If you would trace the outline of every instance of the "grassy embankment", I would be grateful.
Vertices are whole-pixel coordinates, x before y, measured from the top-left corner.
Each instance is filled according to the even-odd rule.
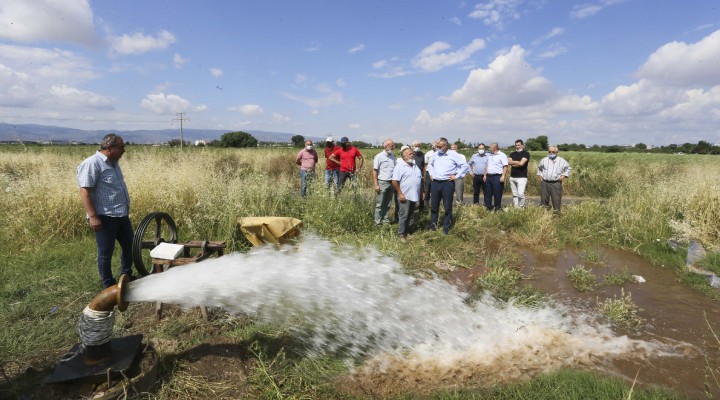
[[[334,201],[318,183],[309,199],[300,200],[296,167],[292,162],[294,150],[185,149],[162,149],[131,146],[121,162],[133,201],[131,218],[136,225],[150,211],[166,211],[179,223],[180,240],[202,239],[225,240],[234,251],[246,246],[236,227],[238,217],[268,215],[292,216],[303,220],[305,228],[337,242],[362,246],[371,245],[398,258],[409,273],[424,276],[431,272],[445,274],[437,268],[439,260],[461,269],[481,265],[494,267],[493,275],[480,277],[475,290],[492,289],[500,299],[517,297],[532,306],[539,294],[515,286],[521,276],[515,272],[521,261],[515,250],[518,246],[539,251],[555,251],[570,246],[592,250],[601,245],[628,248],[656,264],[674,267],[681,281],[714,298],[719,296],[700,277],[683,272],[684,251],[671,251],[665,240],[696,238],[713,251],[720,240],[720,193],[715,186],[720,170],[714,157],[634,154],[563,153],[573,167],[573,176],[564,187],[569,195],[596,198],[566,207],[559,218],[538,208],[489,214],[479,207],[466,207],[456,210],[457,222],[448,237],[421,230],[405,245],[396,239],[395,226],[376,228],[373,223],[370,163],[373,152],[365,152],[367,160],[357,191],[347,190]],[[4,328],[0,336],[0,363],[3,389],[15,394],[35,384],[23,371],[29,366],[42,368],[55,364],[59,355],[76,341],[75,325],[83,307],[99,292],[93,239],[84,222],[74,175],[75,167],[94,149],[61,147],[32,148],[0,147],[0,260],[0,323]],[[158,398],[179,398],[209,390],[222,393],[224,385],[191,374],[185,361],[176,355],[216,336],[245,345],[250,367],[243,391],[270,399],[286,395],[301,398],[337,397],[332,379],[347,370],[340,359],[308,359],[293,355],[276,327],[257,326],[248,320],[220,319],[206,325],[194,317],[174,316],[151,326],[134,326],[132,318],[143,311],[133,306],[116,324],[117,334],[140,332],[148,337],[175,341],[173,349],[160,350],[164,381]],[[542,392],[555,399],[562,387],[579,392],[617,385],[598,398],[626,397],[629,387],[575,373],[560,373],[512,387],[499,387],[483,391],[438,392],[436,398],[522,398]],[[704,267],[720,273],[717,252],[712,252]],[[633,398],[666,398],[667,394],[634,391]],[[531,178],[527,194],[537,196],[537,183]],[[428,225],[428,214],[418,217],[421,227]]]

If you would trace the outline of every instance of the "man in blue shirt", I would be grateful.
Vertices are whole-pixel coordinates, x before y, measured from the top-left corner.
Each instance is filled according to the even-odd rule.
[[[498,143],[491,143],[490,148],[491,154],[488,159],[488,164],[485,175],[484,197],[486,209],[496,211],[501,209],[501,204],[504,187],[505,178],[509,168],[508,158],[499,148]]]
[[[488,157],[486,153],[485,145],[484,143],[480,143],[477,148],[477,153],[472,156],[468,163],[470,169],[470,173],[473,178],[473,204],[479,204],[479,196],[484,184],[483,180],[486,170],[488,162]]]
[[[437,146],[437,154],[432,158],[428,167],[428,171],[432,180],[431,191],[431,216],[430,229],[434,231],[437,227],[440,201],[443,200],[444,208],[443,234],[447,235],[449,231],[452,221],[453,196],[455,188],[454,182],[456,178],[463,178],[467,173],[469,168],[463,157],[455,151],[449,150],[448,142],[446,138],[439,138]]]
[[[117,283],[112,274],[111,262],[116,240],[121,244],[121,275],[126,274],[132,276],[132,244],[134,235],[129,215],[130,200],[127,188],[118,162],[125,151],[125,144],[123,139],[115,134],[108,134],[102,140],[99,150],[93,155],[84,160],[77,168],[77,176],[83,208],[86,212],[89,225],[94,232],[98,249],[98,269],[102,283],[106,288]]]

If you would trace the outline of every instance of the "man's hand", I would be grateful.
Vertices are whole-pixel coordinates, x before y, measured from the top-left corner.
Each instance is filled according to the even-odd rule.
[[[378,193],[380,193],[381,190],[379,184],[377,183],[375,183],[374,188],[375,188],[375,192]]]
[[[402,203],[404,203],[406,202],[406,198],[404,194],[401,191],[398,195],[398,201]]]
[[[90,217],[88,221],[90,226],[93,231],[98,231],[102,228],[102,223],[98,216],[92,216],[94,217]]]

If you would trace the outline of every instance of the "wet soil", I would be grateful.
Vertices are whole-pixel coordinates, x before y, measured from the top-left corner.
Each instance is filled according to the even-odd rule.
[[[654,384],[666,387],[694,398],[705,398],[705,376],[708,367],[720,368],[720,347],[708,324],[717,332],[720,328],[720,303],[695,292],[677,281],[673,268],[654,266],[635,254],[621,250],[605,248],[599,250],[599,262],[586,262],[578,251],[568,249],[556,254],[538,254],[527,251],[523,253],[525,260],[524,274],[530,277],[528,284],[545,292],[558,301],[590,309],[595,307],[598,301],[621,296],[621,288],[632,295],[632,299],[640,309],[639,316],[645,320],[645,324],[638,333],[616,329],[617,334],[625,334],[632,338],[667,343],[678,341],[690,344],[682,355],[675,357],[662,357],[641,362],[635,361],[614,361],[615,371],[609,371],[632,381],[637,373],[637,382],[641,384]],[[568,269],[582,264],[597,277],[598,287],[587,293],[577,292],[567,277]],[[606,273],[626,271],[632,274],[642,276],[646,283],[627,283],[622,286],[601,284]],[[714,396],[720,395],[720,388],[714,387]]]

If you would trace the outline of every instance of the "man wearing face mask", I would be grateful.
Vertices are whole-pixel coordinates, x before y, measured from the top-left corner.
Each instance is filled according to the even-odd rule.
[[[347,179],[352,177],[359,173],[362,168],[364,160],[362,155],[358,149],[353,146],[347,137],[342,137],[340,141],[340,148],[334,151],[333,153],[328,159],[333,162],[340,165],[338,194],[342,189]],[[356,158],[360,162],[356,163]]]
[[[300,166],[301,192],[302,197],[306,197],[308,184],[313,180],[314,176],[315,166],[318,161],[318,154],[314,148],[312,140],[305,140],[305,147],[296,155],[296,164]]]
[[[549,209],[550,200],[552,202],[552,206],[555,213],[560,214],[562,194],[562,183],[565,178],[569,177],[571,168],[566,160],[558,156],[558,150],[557,146],[548,146],[548,156],[542,159],[538,165],[537,171],[537,175],[540,182],[541,202],[541,206]]]
[[[431,187],[431,220],[429,229],[435,231],[437,228],[440,200],[444,205],[443,234],[447,235],[449,231],[452,221],[453,196],[455,188],[455,179],[464,177],[467,173],[469,168],[463,157],[454,151],[449,151],[449,146],[446,138],[440,138],[438,141],[438,148],[437,153],[431,160],[428,168],[431,177],[433,181]]]
[[[510,184],[513,196],[513,203],[515,208],[524,208],[526,200],[525,197],[525,191],[527,183],[528,161],[529,163],[530,155],[524,148],[524,142],[520,139],[515,140],[515,150],[510,153],[508,163],[511,168],[510,175]]]
[[[397,214],[397,196],[391,181],[396,161],[393,151],[395,145],[393,139],[388,139],[383,142],[384,149],[373,158],[373,173],[374,189],[376,193],[375,210],[375,223],[377,227],[385,223],[390,223],[388,215],[391,201],[395,198],[395,211]]]
[[[420,148],[421,144],[419,140],[413,140],[411,149],[413,150],[415,164],[421,172],[423,179],[422,185],[424,185],[425,167],[425,156],[424,152],[422,152]],[[420,198],[417,205],[419,210],[422,211],[424,207],[423,200],[424,199]]]
[[[477,152],[473,155],[468,163],[473,180],[473,204],[479,204],[480,193],[484,186],[483,178],[488,164],[488,157],[487,157],[484,143],[480,143],[477,148]]]
[[[398,225],[398,235],[401,241],[406,241],[409,230],[410,222],[416,205],[422,197],[422,173],[415,163],[415,152],[410,148],[404,148],[401,152],[401,159],[395,165],[392,176],[392,182],[398,197],[399,202],[398,211],[399,218]]]

